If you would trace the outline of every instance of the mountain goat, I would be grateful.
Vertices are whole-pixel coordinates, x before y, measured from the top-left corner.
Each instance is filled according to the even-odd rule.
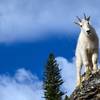
[[[97,65],[98,59],[98,55],[99,49],[98,51],[99,47],[99,40],[95,30],[91,25],[89,22],[90,18],[90,16],[88,17],[86,17],[85,13],[84,15],[84,19],[79,19],[81,18],[77,17],[78,18],[78,22],[75,22],[75,24],[76,24],[81,27],[79,28],[81,29],[77,44],[76,49],[76,54],[75,52],[76,59],[77,75],[77,86],[80,85],[81,81],[81,69],[84,64],[85,67],[85,72],[89,71],[88,70],[88,69],[92,72],[96,72],[98,68]]]

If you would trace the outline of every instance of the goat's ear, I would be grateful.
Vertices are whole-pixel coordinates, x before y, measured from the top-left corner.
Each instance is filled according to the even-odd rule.
[[[74,23],[79,26],[81,25],[79,23],[74,21]]]
[[[87,19],[88,22],[90,19],[90,15]]]

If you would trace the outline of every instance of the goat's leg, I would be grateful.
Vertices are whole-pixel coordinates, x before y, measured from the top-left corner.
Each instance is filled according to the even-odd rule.
[[[85,67],[85,72],[87,72],[89,68],[89,62],[88,57],[87,50],[83,50],[82,53],[82,57],[83,63]]]
[[[77,71],[77,82],[76,86],[79,86],[81,82],[81,73],[82,61],[80,57],[77,57],[76,60],[76,65],[77,69],[76,67]]]
[[[82,57],[83,63],[85,67],[85,74],[86,72],[85,79],[87,79],[88,78],[91,72],[91,69],[90,66],[91,68],[90,63],[89,61],[91,60],[88,60],[92,58],[89,58],[89,56],[87,52],[87,50],[83,50],[85,51],[82,51]]]
[[[99,53],[93,53],[92,58],[93,68],[93,72],[96,72],[98,68],[97,66],[98,54]]]

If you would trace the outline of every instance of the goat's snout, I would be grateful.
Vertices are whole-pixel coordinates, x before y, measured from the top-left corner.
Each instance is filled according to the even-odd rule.
[[[89,34],[91,31],[89,30],[85,31]]]

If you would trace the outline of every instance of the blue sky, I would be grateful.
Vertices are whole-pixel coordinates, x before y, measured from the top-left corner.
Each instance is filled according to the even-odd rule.
[[[36,42],[22,42],[14,43],[9,45],[1,44],[0,47],[0,56],[1,54],[0,58],[1,62],[0,61],[0,66],[2,66],[0,72],[0,73],[4,73],[9,72],[12,74],[14,74],[15,70],[20,68],[23,67],[32,71],[33,73],[39,75],[37,76],[41,76],[42,75],[44,66],[45,66],[48,56],[50,53],[54,53],[56,57],[57,56],[62,56],[66,58],[70,61],[71,61],[71,60],[74,55],[75,49],[76,40],[73,36],[72,40],[70,40],[70,37],[66,36],[67,37],[63,37],[57,38],[56,36],[52,36],[47,39]],[[39,77],[41,78],[43,77]]]
[[[43,94],[41,86],[42,86],[43,69],[48,57],[49,53],[53,52],[54,53],[62,71],[61,73],[63,78],[65,82],[63,86],[64,90],[67,90],[69,96],[75,87],[75,72],[76,74],[75,67],[75,49],[77,40],[79,33],[79,27],[78,27],[73,23],[76,19],[77,15],[81,17],[82,19],[84,13],[91,16],[91,22],[95,28],[97,32],[99,37],[100,37],[100,27],[99,29],[100,23],[100,5],[99,7],[100,1],[98,0],[91,0],[93,1],[87,0],[33,0],[0,0],[0,90],[3,90],[0,93],[1,100],[13,100],[13,96],[11,98],[9,93],[8,95],[6,91],[12,90],[14,94],[15,93],[14,97],[16,97],[16,100],[32,100],[33,96],[36,100],[44,100],[41,97]],[[18,88],[20,88],[20,92],[18,94]],[[25,92],[21,91],[25,88]],[[3,85],[2,84],[6,85],[6,89]],[[39,96],[36,94],[40,94]],[[8,83],[10,84],[5,84]],[[38,84],[37,86],[35,85]]]

